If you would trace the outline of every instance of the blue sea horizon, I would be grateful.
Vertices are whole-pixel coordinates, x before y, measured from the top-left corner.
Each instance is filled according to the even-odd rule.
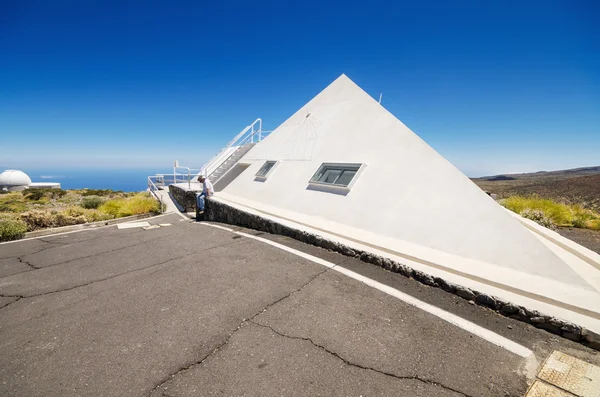
[[[173,169],[102,169],[98,168],[90,169],[58,168],[20,168],[20,170],[26,173],[31,178],[32,182],[56,182],[60,183],[62,189],[104,189],[119,190],[127,192],[145,191],[147,187],[147,177],[152,175],[161,174],[173,174]],[[6,168],[2,168],[1,172]]]

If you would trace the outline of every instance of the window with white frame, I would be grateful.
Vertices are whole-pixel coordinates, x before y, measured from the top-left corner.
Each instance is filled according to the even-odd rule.
[[[262,179],[266,179],[268,176],[273,170],[277,162],[278,161],[266,161],[263,165],[258,171],[255,175],[258,178]]]
[[[362,164],[358,163],[323,163],[308,183],[315,184],[329,185],[348,189],[355,179],[360,170],[361,170]]]

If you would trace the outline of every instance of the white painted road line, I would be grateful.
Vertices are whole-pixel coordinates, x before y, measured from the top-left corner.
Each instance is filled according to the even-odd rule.
[[[495,345],[505,349],[519,356],[526,358],[530,357],[533,353],[531,350],[508,339],[498,334],[453,314],[431,305],[391,287],[376,281],[352,271],[322,259],[261,237],[256,236],[241,232],[237,232],[224,226],[205,223],[200,224],[224,230],[249,238],[260,241],[329,268],[396,298],[402,301],[427,312],[464,330],[473,334]]]
[[[220,229],[225,230],[230,232],[234,232],[234,230],[230,228],[219,225],[214,224],[202,223],[200,224],[205,225]]]
[[[138,228],[147,227],[151,225],[147,222],[128,222],[126,223],[122,223],[117,225],[118,230],[125,229]]]

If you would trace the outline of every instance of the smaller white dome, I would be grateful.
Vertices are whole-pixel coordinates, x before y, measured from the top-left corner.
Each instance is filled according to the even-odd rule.
[[[5,187],[7,188],[19,186],[29,186],[32,182],[29,176],[23,172],[18,170],[6,170],[0,174],[0,188]]]

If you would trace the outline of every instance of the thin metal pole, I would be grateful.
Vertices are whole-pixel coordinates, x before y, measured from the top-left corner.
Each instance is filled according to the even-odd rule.
[[[188,166],[188,189],[191,190],[190,177],[190,169]]]

